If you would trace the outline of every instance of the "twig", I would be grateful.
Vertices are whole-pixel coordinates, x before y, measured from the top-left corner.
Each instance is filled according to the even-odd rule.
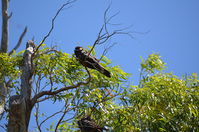
[[[36,124],[38,128],[39,132],[42,132],[41,128],[39,124],[39,116],[38,118],[39,112],[39,104],[38,102],[36,106],[35,104],[36,114],[35,113]]]
[[[99,63],[101,61],[103,57],[107,54],[108,50],[109,50],[118,43],[113,43],[113,44],[104,49],[104,50],[99,60]]]
[[[44,76],[38,75],[38,78],[36,80],[35,78],[36,82],[35,80],[35,85],[36,89],[35,87],[36,90],[33,89],[34,91],[33,90],[34,94],[37,94],[48,85],[49,84],[47,84],[41,88],[40,89],[41,83],[41,81],[46,77]],[[34,77],[36,78],[36,76]]]
[[[18,46],[20,46],[23,39],[27,31],[27,27],[25,27],[24,31],[22,33],[19,38],[18,42],[14,48],[13,47],[12,51],[9,52],[9,56],[10,55],[20,47]]]
[[[98,44],[99,39],[104,28],[104,26],[103,24],[98,34],[98,36],[93,45],[91,49],[88,54],[89,57],[90,55],[90,54],[96,45],[97,44]]]
[[[6,131],[8,130],[4,127],[6,126],[0,125],[0,127],[4,129]]]
[[[39,127],[41,127],[43,123],[44,123],[49,119],[58,114],[62,112],[62,111],[62,110],[55,113],[53,113],[53,114],[49,116],[45,119],[39,124]]]
[[[109,32],[108,27],[109,23],[111,26],[110,21],[120,13],[118,12],[116,13],[110,17],[107,17],[108,11],[110,10],[111,4],[106,8],[106,9],[104,13],[104,22],[102,26],[101,27],[96,40],[94,42],[91,49],[88,54],[89,56],[91,52],[92,52],[96,45],[100,45],[105,43],[113,37],[113,36],[118,35],[127,35],[131,37],[132,38],[133,38],[132,33],[133,32],[125,32],[126,29],[129,29],[129,27],[121,29],[115,30],[114,30],[111,32]],[[100,59],[101,60],[105,53],[106,54],[108,50],[109,48],[110,50],[110,47],[106,48],[108,49],[105,49]],[[113,47],[115,44],[114,42]]]
[[[68,109],[69,104],[67,105],[65,105],[65,109],[62,115],[57,124],[55,128],[55,132],[57,132],[58,127],[62,121],[64,117],[68,111],[67,109]]]
[[[65,120],[62,120],[61,123],[69,121],[73,119],[78,115],[76,114],[75,113],[73,117],[72,115],[72,117]],[[70,112],[72,110],[71,108]]]
[[[40,43],[36,49],[33,55],[34,57],[34,55],[45,41],[50,35],[54,28],[54,24],[57,17],[63,8],[68,5],[75,2],[77,0],[71,0],[73,1],[69,0],[67,2],[60,7],[56,13],[56,14],[53,18],[51,22],[52,22],[51,25],[51,27],[48,33],[47,34]]]

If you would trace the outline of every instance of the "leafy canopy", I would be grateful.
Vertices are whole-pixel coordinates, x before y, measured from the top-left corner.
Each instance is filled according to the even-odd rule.
[[[107,57],[103,57],[100,63],[103,66],[112,73],[112,77],[108,78],[97,71],[89,69],[89,71],[92,77],[90,83],[77,88],[65,91],[52,96],[47,96],[49,100],[56,102],[59,101],[64,101],[64,107],[68,112],[72,112],[74,116],[58,125],[59,130],[77,131],[77,120],[86,115],[90,115],[100,126],[106,126],[110,129],[117,132],[124,131],[195,131],[199,130],[198,126],[199,118],[199,82],[197,74],[195,73],[189,76],[179,78],[171,73],[162,72],[166,68],[165,63],[158,54],[152,54],[145,60],[142,58],[141,66],[140,81],[138,85],[125,86],[129,75],[119,68],[119,66],[111,66],[111,62]],[[45,90],[55,90],[87,80],[89,76],[84,67],[78,62],[74,56],[67,53],[60,52],[45,52],[50,49],[44,45],[38,52],[40,54],[33,60],[34,66],[34,70],[33,74],[34,78],[34,83],[33,90],[35,94]],[[20,90],[20,82],[21,68],[23,62],[22,52],[17,54],[15,52],[12,56],[2,53],[0,55],[0,77],[5,79],[5,81],[11,80],[12,82],[10,88],[15,90],[18,94]],[[55,125],[52,124],[48,130],[51,131],[55,129]],[[37,114],[42,115],[39,111]],[[93,55],[96,53],[93,50]]]

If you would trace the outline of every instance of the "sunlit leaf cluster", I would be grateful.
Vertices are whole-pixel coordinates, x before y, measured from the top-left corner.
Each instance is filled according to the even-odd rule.
[[[148,56],[147,60],[145,60],[142,58],[141,57],[142,62],[141,63],[141,68],[145,71],[143,72],[151,73],[155,73],[155,71],[160,71],[165,69],[165,64],[167,64],[163,62],[160,55],[156,54],[152,54]]]
[[[19,77],[21,72],[19,68],[20,66],[21,64],[22,66],[22,57],[20,55],[16,55],[16,54],[12,56],[10,56],[6,53],[0,53],[0,77],[1,79],[6,77],[11,78],[15,78],[15,79]]]
[[[194,130],[198,129],[197,123],[199,120],[198,115],[199,117],[199,110],[198,106],[199,102],[199,95],[198,91],[199,87],[187,87],[185,81],[180,79],[175,76],[171,74],[156,74],[158,75],[151,76],[148,82],[146,82],[143,88],[132,89],[131,94],[127,96],[129,96],[129,103],[134,107],[132,112],[134,116],[138,119],[136,124],[138,128],[145,131],[149,130],[152,131],[156,130],[163,131],[187,131]]]
[[[199,119],[199,87],[198,82],[199,80],[196,73],[183,79],[176,76],[171,73],[156,73],[151,75],[146,76],[142,76],[141,83],[142,81],[142,87],[136,86],[130,86],[128,92],[124,92],[123,94],[125,98],[122,98],[123,105],[117,105],[109,110],[109,114],[105,116],[108,117],[106,124],[114,131],[151,131],[149,132],[158,131],[198,131],[199,129],[198,125]],[[152,69],[155,71],[162,70],[159,64],[154,64]],[[144,67],[145,72],[152,67],[148,64],[149,68]],[[147,64],[151,60],[149,55],[149,61],[147,59],[145,64]],[[144,72],[142,75],[146,75]],[[164,62],[161,63],[164,64]]]

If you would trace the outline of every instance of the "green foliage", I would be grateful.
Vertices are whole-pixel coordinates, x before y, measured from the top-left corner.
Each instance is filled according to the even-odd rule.
[[[21,70],[20,68],[22,65],[22,56],[21,54],[23,51],[22,52],[17,54],[15,53],[12,54],[12,56],[10,56],[6,53],[0,53],[0,82],[5,82],[6,80],[6,84],[10,86],[7,88],[15,88],[16,90],[17,95],[19,92],[19,86],[20,88],[19,79],[21,74]]]
[[[165,69],[165,64],[167,64],[163,62],[161,58],[162,57],[157,54],[152,54],[148,56],[147,60],[145,60],[141,57],[142,62],[141,63],[141,69],[145,71],[143,72],[151,73],[155,73],[155,71],[161,71]]]
[[[112,63],[108,58],[104,57],[100,64],[112,73],[112,78],[107,78],[97,71],[89,69],[92,79],[88,85],[79,87],[78,89],[69,90],[55,96],[53,101],[65,99],[66,104],[70,104],[70,109],[77,114],[76,118],[68,122],[64,122],[58,126],[58,130],[77,131],[77,121],[86,115],[90,115],[96,122],[98,124],[102,126],[107,126],[110,130],[118,132],[123,131],[152,131],[198,131],[199,113],[199,88],[198,84],[199,82],[197,74],[182,79],[170,73],[160,72],[165,69],[165,64],[158,54],[151,54],[146,60],[142,59],[141,68],[140,84],[136,86],[125,87],[124,85],[129,75],[119,68],[119,66],[108,66]],[[38,76],[44,76],[47,80],[51,79],[55,83],[65,85],[72,85],[77,82],[84,81],[88,76],[87,72],[81,64],[73,56],[66,53],[57,52],[57,53],[44,54],[38,57],[35,61],[36,66],[37,66],[35,74]],[[92,54],[95,54],[94,49]]]
[[[195,73],[190,76],[186,76],[182,78],[176,76],[171,73],[164,73],[162,72],[166,67],[160,56],[156,54],[152,54],[145,60],[142,58],[141,66],[140,81],[137,86],[126,86],[126,84],[129,74],[125,73],[119,66],[110,66],[111,62],[107,57],[103,57],[100,64],[112,73],[112,77],[108,78],[95,70],[89,69],[91,76],[91,80],[88,85],[84,85],[75,89],[71,89],[60,93],[56,95],[50,96],[54,103],[58,101],[64,101],[67,106],[67,110],[75,115],[71,120],[62,122],[58,127],[59,131],[77,131],[77,121],[82,117],[89,115],[101,126],[106,126],[111,130],[116,132],[125,131],[152,131],[198,131],[199,113],[199,82],[197,74]],[[34,75],[34,91],[39,92],[46,90],[55,90],[81,82],[86,82],[89,76],[84,67],[78,62],[74,56],[67,53],[59,52],[45,52],[50,49],[44,45],[43,45],[36,56],[33,61],[34,65],[33,77]],[[13,87],[18,86],[16,90],[20,91],[19,78],[21,74],[22,58],[22,52],[17,54],[16,53],[11,56],[3,53],[0,54],[0,80],[6,79],[12,80]],[[56,125],[52,124],[46,131],[54,131]],[[95,55],[95,51],[93,50],[92,54]]]
[[[0,53],[0,80],[4,78],[4,77],[15,78],[16,80],[17,76],[18,78],[21,72],[19,69],[19,67],[22,63],[22,58],[21,56],[13,55],[15,56],[10,56],[6,53]]]
[[[158,59],[158,55],[150,55],[147,60],[143,62],[141,66],[144,72],[141,81],[142,87],[137,86],[133,86],[129,87],[128,92],[123,92],[121,95],[126,98],[120,98],[124,105],[116,105],[108,110],[110,112],[106,116],[106,121],[107,125],[112,127],[112,130],[117,132],[124,131],[180,131],[199,131],[198,121],[199,123],[199,81],[196,73],[191,76],[182,79],[170,73],[156,73],[154,72],[159,71],[163,69],[165,63]],[[148,73],[155,73],[151,75]],[[157,59],[151,59],[155,57]]]
[[[199,87],[187,87],[185,81],[177,78],[177,77],[171,74],[159,74],[149,77],[149,81],[145,83],[144,88],[131,89],[131,94],[127,96],[129,96],[129,103],[134,107],[132,112],[138,120],[134,125],[144,131],[157,131],[155,130],[164,131],[189,131],[198,129],[198,124],[199,118],[199,110],[198,106],[199,102],[199,92],[198,94]]]

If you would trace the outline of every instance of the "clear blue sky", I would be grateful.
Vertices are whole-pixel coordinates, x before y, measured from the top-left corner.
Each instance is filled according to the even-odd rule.
[[[113,19],[112,23],[119,23],[124,24],[119,27],[125,27],[131,25],[133,25],[129,31],[145,32],[150,31],[146,34],[133,34],[136,39],[132,39],[126,36],[120,36],[112,40],[118,42],[118,45],[112,48],[107,55],[112,61],[114,65],[120,65],[123,70],[132,74],[131,80],[135,82],[137,81],[139,72],[140,56],[146,57],[152,53],[159,53],[167,64],[167,71],[180,76],[184,74],[190,74],[194,72],[199,73],[199,52],[199,7],[199,0],[122,0],[112,0],[112,7],[111,5],[110,15],[120,11],[120,13],[117,17]],[[93,44],[101,25],[103,24],[103,14],[110,1],[108,0],[79,0],[73,4],[73,7],[67,10],[63,10],[56,20],[55,28],[53,32],[46,42],[50,46],[57,45],[58,49],[72,54],[75,46],[80,45],[84,47]],[[11,0],[10,5],[10,11],[14,12],[10,22],[10,50],[15,45],[19,35],[25,26],[28,26],[28,32],[23,42],[23,46],[19,49],[24,49],[26,41],[35,37],[36,43],[39,43],[49,30],[52,18],[57,10],[66,0],[20,0]],[[102,51],[102,47],[97,47],[98,56]]]

